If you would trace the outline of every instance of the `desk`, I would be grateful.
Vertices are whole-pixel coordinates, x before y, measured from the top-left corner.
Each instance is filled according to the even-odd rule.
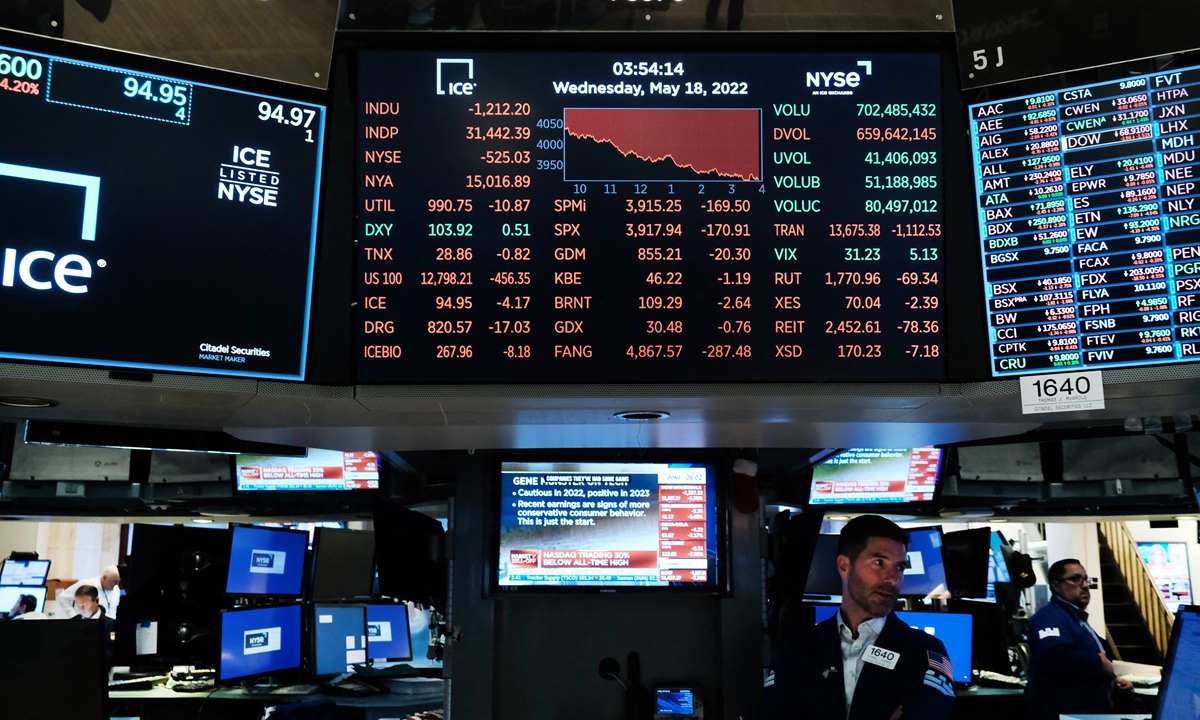
[[[412,713],[441,708],[444,703],[444,694],[418,695],[388,694],[365,697],[333,697],[316,693],[308,695],[273,695],[251,694],[239,688],[220,688],[210,692],[180,693],[164,687],[156,687],[148,690],[132,691],[113,691],[109,693],[110,716],[134,716],[146,720],[174,720],[183,716],[199,720],[201,711],[207,720],[260,720],[265,706],[320,699],[333,700],[338,706],[338,720],[375,720],[382,718],[406,717]]]

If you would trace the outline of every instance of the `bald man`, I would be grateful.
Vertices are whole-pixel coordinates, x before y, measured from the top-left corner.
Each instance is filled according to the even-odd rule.
[[[106,616],[110,618],[115,618],[120,600],[120,591],[119,584],[121,580],[118,568],[111,565],[104,568],[97,577],[82,579],[68,588],[59,591],[57,598],[59,612],[57,617],[64,618],[71,618],[80,614],[75,606],[76,591],[83,586],[94,586],[98,591],[98,602],[100,607],[104,608]]]

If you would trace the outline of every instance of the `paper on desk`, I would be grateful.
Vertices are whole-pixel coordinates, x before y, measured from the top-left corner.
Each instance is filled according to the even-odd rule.
[[[139,656],[157,654],[157,644],[158,624],[155,620],[137,625],[135,629],[135,654]]]

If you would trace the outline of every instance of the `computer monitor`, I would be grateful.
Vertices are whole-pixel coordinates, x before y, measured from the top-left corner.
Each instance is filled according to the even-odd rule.
[[[326,678],[352,671],[355,664],[365,664],[367,660],[367,609],[365,605],[341,605],[315,604],[313,608],[313,675],[318,678]]]
[[[813,604],[815,615],[814,624],[818,624],[836,615],[840,606],[835,604]]]
[[[904,573],[901,594],[911,596],[926,596],[932,593],[941,595],[947,593],[947,579],[943,561],[942,548],[942,534],[939,528],[925,528],[909,530],[910,540],[907,557],[908,567]]]
[[[0,586],[0,615],[9,614],[21,595],[31,595],[38,601],[34,612],[43,612],[47,591],[47,587],[11,586]]]
[[[945,574],[949,590],[954,597],[969,598],[983,598],[987,596],[987,587],[989,564],[989,557],[991,550],[991,531],[986,528],[979,528],[946,533],[942,538],[942,553],[945,566]]]
[[[264,608],[223,611],[220,620],[220,657],[218,669],[218,680],[223,681],[295,671],[301,667],[302,626],[302,610],[299,604]]]
[[[951,599],[948,604],[950,612],[968,614],[973,618],[971,655],[973,668],[1008,675],[1013,673],[1008,652],[1010,629],[1010,621],[1007,609],[1001,603],[964,599]]]
[[[693,688],[665,687],[657,687],[655,691],[655,708],[654,713],[655,717],[683,716],[687,717],[696,716],[696,692]]]
[[[226,591],[230,595],[253,595],[297,597],[301,594],[308,541],[307,532],[273,528],[238,526],[233,528]]]
[[[314,535],[312,572],[309,595],[314,600],[333,600],[371,597],[375,571],[375,532],[326,528],[317,528]]]
[[[1200,696],[1200,673],[1195,672],[1200,659],[1200,606],[1180,606],[1175,618],[1162,675],[1162,682],[1158,694],[1158,705],[1153,716],[1154,720],[1194,720],[1200,718],[1196,698]]]
[[[48,576],[51,560],[19,560],[5,559],[0,567],[0,585],[7,586],[44,586]]]
[[[1005,541],[999,532],[992,531],[990,541],[989,575],[988,579],[989,583],[1001,582],[1005,583],[1012,582],[1004,552]]]
[[[404,603],[371,603],[367,606],[367,657],[373,662],[410,661],[413,657],[408,610],[408,605]]]
[[[817,536],[817,541],[804,590],[804,595],[833,596],[840,596],[842,592],[842,580],[837,568],[837,546],[840,535],[824,534]]]
[[[107,720],[107,664],[105,660],[103,628],[100,622],[47,621],[0,622],[0,716],[23,720],[55,720],[67,714],[74,720]]]

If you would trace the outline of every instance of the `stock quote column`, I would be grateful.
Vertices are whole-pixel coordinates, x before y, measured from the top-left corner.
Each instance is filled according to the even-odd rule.
[[[656,57],[585,53],[440,55],[415,53],[363,53],[360,64],[359,377],[364,382],[620,382],[938,379],[942,376],[942,197],[939,59],[930,55],[676,55]]]
[[[1200,358],[1200,217],[1195,208],[1195,116],[1200,109],[1193,101],[1200,75],[1194,68],[1081,87],[971,107],[994,373],[1025,372],[1055,368],[1115,366]]]

